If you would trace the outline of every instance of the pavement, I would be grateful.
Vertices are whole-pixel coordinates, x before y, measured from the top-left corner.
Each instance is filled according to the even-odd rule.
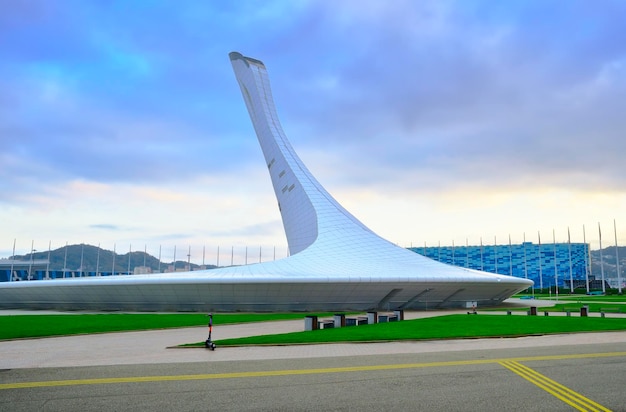
[[[626,343],[626,332],[582,333],[575,334],[505,338],[369,343],[354,343],[253,347],[218,347],[214,352],[201,348],[175,348],[181,344],[205,341],[208,333],[206,326],[175,329],[112,333],[6,341],[0,342],[0,369],[67,367],[82,366],[131,365],[163,363],[211,362],[229,361],[337,357],[347,356],[403,354],[436,352],[539,347],[545,346],[618,343]],[[214,326],[212,338],[216,340],[230,338],[302,331],[304,327],[303,319],[257,323]],[[445,311],[423,311],[405,312],[405,319],[411,319],[467,312],[467,310]],[[533,301],[533,305],[540,306],[553,305],[552,301]],[[0,315],[24,314],[24,311],[1,311]]]

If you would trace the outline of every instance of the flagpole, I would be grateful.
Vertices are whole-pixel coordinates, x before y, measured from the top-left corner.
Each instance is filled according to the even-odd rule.
[[[162,247],[163,246],[159,245],[159,250],[158,265],[157,272],[160,273],[161,273],[160,266],[161,268],[161,257]]]
[[[188,260],[187,271],[191,271],[190,261],[191,253],[191,247],[189,244],[188,249],[188,256],[187,254]]]
[[[97,255],[96,270],[95,276],[98,277],[99,275],[99,262],[100,246],[100,242],[98,245]]]
[[[497,247],[497,243],[496,236],[494,236],[494,266],[495,270],[494,273],[498,274],[498,261],[497,263],[498,258]]]
[[[455,249],[454,240],[452,240],[452,264],[455,265]]]
[[[441,262],[441,247],[440,243],[441,243],[439,240],[438,247],[438,261]]]
[[[605,287],[605,280],[603,262],[602,243],[601,230],[600,223],[598,223],[599,235],[600,258],[601,277],[602,283],[602,292],[604,293],[606,292]]]
[[[571,247],[571,243],[570,230],[568,226],[568,247],[569,263],[570,283],[570,293],[572,294],[574,293],[573,280],[572,262]]]
[[[68,243],[66,240],[65,252],[64,257],[63,274],[63,278],[65,278],[66,271],[67,267],[67,255]]]
[[[540,233],[538,230],[538,243],[539,271],[540,288],[543,294],[543,285],[542,270],[542,266],[541,247],[541,242]]]
[[[465,239],[465,267],[468,268],[469,266],[469,242],[466,237]]]
[[[115,267],[116,249],[116,244],[114,243],[113,253],[112,266],[112,276],[114,276],[115,272]]]
[[[509,275],[512,276],[513,276],[513,271],[512,254],[512,250],[511,237],[509,233],[509,255],[510,271]]]
[[[620,270],[619,261],[618,245],[616,227],[616,222],[614,218],[614,225],[615,247],[616,265],[618,284],[618,292],[621,296],[622,292],[622,286]]]
[[[483,247],[482,236],[480,239],[480,248],[481,266],[481,271],[484,271],[483,254]]]
[[[84,260],[84,242],[82,242],[81,245],[81,253],[80,268],[79,277],[82,277],[84,272],[83,266]]]
[[[15,254],[16,240],[14,237],[13,250],[11,260],[11,265],[9,277],[9,282],[11,282],[13,277],[14,266],[15,258]]]
[[[46,271],[46,279],[50,279],[49,270],[50,263],[51,245],[51,240],[49,240],[48,256],[47,260]]]
[[[525,231],[523,234],[523,244],[524,262],[524,269],[525,279],[528,279],[527,262],[526,246]]]
[[[132,244],[129,244],[129,249],[128,262],[127,275],[130,275],[131,260],[132,248]]]
[[[174,251],[173,268],[173,272],[176,272],[176,244],[174,247]]]
[[[27,274],[27,280],[31,280],[31,275],[33,262],[34,254],[34,240],[31,241],[30,259],[29,268]]]
[[[553,244],[554,260],[555,280],[555,289],[556,299],[558,303],[559,292],[558,289],[558,274],[557,259],[556,246],[555,235],[555,231],[553,228]]]
[[[585,264],[585,276],[586,288],[586,292],[588,295],[590,291],[589,288],[589,273],[591,262],[590,248],[587,244],[586,239],[585,227],[583,224],[583,241],[585,245],[586,250],[585,259],[584,258]]]

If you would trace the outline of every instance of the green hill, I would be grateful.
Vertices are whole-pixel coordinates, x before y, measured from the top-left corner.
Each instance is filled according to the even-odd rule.
[[[49,251],[36,252],[31,254],[13,256],[16,259],[28,261],[32,259],[48,259],[48,252],[50,261],[50,270],[63,270],[65,265],[66,270],[80,270],[82,260],[82,271],[103,271],[107,272],[112,270],[114,256],[115,258],[115,272],[127,272],[130,258],[130,270],[133,272],[135,267],[145,266],[151,268],[153,272],[163,271],[175,262],[159,262],[159,259],[151,255],[141,251],[136,251],[123,254],[118,254],[111,251],[94,246],[85,244],[70,245]],[[176,268],[182,269],[188,265],[186,261],[176,260]],[[196,270],[200,268],[198,264],[190,263],[192,270]],[[216,268],[216,265],[206,265],[206,269],[211,269]]]

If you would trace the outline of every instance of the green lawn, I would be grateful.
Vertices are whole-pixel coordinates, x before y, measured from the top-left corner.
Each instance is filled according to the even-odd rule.
[[[626,330],[626,319],[600,318],[525,316],[455,315],[388,323],[276,335],[269,335],[237,339],[219,340],[219,326],[225,324],[279,320],[304,319],[305,313],[284,313],[280,314],[215,314],[213,319],[215,327],[213,334],[220,346],[231,345],[288,344],[334,342],[360,342],[405,340],[493,337],[590,331]],[[208,317],[203,314],[63,314],[59,315],[22,315],[0,316],[0,340],[122,331],[158,329],[208,325]],[[562,311],[573,308],[573,303],[548,309]],[[597,308],[607,309],[610,305],[598,303]],[[321,317],[327,317],[333,314],[317,314]],[[596,308],[590,304],[591,310]]]
[[[438,317],[350,327],[273,335],[269,335],[232,339],[216,340],[217,346],[242,345],[274,345],[316,343],[358,342],[467,338],[496,337],[507,337],[579,332],[626,330],[626,319],[585,317],[504,316],[492,315],[449,315]],[[214,338],[219,338],[219,329],[215,329]],[[203,346],[203,342],[194,345]]]
[[[621,303],[604,302],[569,301],[571,302],[563,303],[554,302],[554,306],[537,307],[538,312],[565,312],[569,311],[573,313],[580,313],[580,308],[583,306],[587,306],[590,313],[593,312],[597,313],[601,312],[614,313],[626,313],[626,305]],[[507,310],[518,312],[523,311],[528,311],[530,306],[534,306],[530,300],[529,306],[525,307],[507,308]],[[502,312],[504,309],[485,309],[486,312]]]
[[[626,305],[620,303],[600,302],[575,302],[570,303],[560,303],[556,304],[552,307],[542,308],[537,309],[541,311],[562,312],[570,311],[579,313],[581,306],[587,306],[590,312],[597,312],[626,313]]]
[[[0,340],[81,334],[173,328],[208,325],[209,317],[203,314],[62,314],[60,315],[16,315],[0,316]],[[306,314],[298,313],[276,314],[215,314],[213,318],[213,325],[256,322],[278,320],[303,319]]]
[[[582,295],[559,295],[559,300],[565,300],[587,302],[605,302],[626,303],[626,295],[600,295],[596,296]],[[551,300],[555,300],[554,295]]]
[[[596,302],[602,301],[607,302],[619,302],[626,303],[626,295],[597,295],[575,294],[571,295],[568,293],[562,293],[558,295],[559,302],[561,300],[573,301]],[[550,300],[556,301],[556,294],[534,294],[535,299]],[[524,293],[516,295],[511,299],[521,298],[523,296],[532,296],[532,294]],[[521,299],[519,301],[532,303],[532,299],[527,300]]]

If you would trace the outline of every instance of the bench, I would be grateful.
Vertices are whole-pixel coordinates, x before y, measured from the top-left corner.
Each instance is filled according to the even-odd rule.
[[[324,321],[319,321],[319,328],[321,329],[325,329],[334,328],[335,324],[334,320],[322,320]]]

